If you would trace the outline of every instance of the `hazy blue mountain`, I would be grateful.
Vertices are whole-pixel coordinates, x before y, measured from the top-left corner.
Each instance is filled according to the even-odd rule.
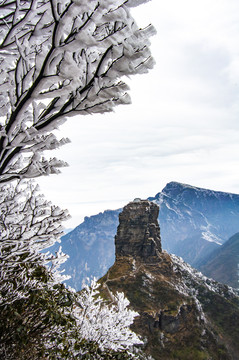
[[[109,210],[90,217],[85,217],[84,222],[68,233],[61,238],[61,244],[63,251],[70,256],[69,260],[63,265],[66,274],[71,274],[71,279],[67,281],[67,284],[76,289],[81,289],[83,280],[88,277],[91,278],[94,276],[98,278],[103,275],[114,262],[115,258],[114,243],[114,236],[117,230],[119,210]],[[60,247],[58,243],[56,247]]]
[[[154,197],[149,199],[156,202],[160,207],[159,220],[161,229],[162,245],[169,253],[174,253],[182,257],[186,261],[196,268],[203,258],[222,244],[231,236],[239,231],[239,195],[209,190],[195,187],[175,182],[170,182],[163,190]]]
[[[218,249],[214,251],[207,257],[204,260],[200,265],[199,268],[205,275],[214,279],[222,283],[224,283],[235,288],[239,288],[239,233],[237,233],[233,236]]]
[[[239,195],[203,189],[175,182],[169,182],[163,190],[154,197],[148,198],[160,205],[159,218],[159,222],[161,231],[162,247],[169,252],[180,256],[187,262],[197,268],[209,254],[220,247],[231,236],[239,231]],[[118,224],[118,216],[122,209],[116,210],[108,210],[100,214],[85,218],[83,223],[76,227],[74,230],[62,237],[62,247],[64,252],[70,255],[70,258],[64,265],[67,274],[70,274],[73,278],[66,283],[80,290],[84,278],[94,276],[98,277],[102,276],[114,262],[114,238]]]

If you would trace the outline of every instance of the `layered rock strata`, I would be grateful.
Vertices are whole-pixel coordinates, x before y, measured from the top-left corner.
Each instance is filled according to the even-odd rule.
[[[162,252],[160,234],[160,230],[158,222],[159,206],[152,202],[145,200],[136,199],[135,201],[131,202],[126,206],[123,209],[119,216],[119,224],[115,238],[116,259],[122,256],[130,256],[136,259],[141,259],[145,262],[157,261],[157,255]]]

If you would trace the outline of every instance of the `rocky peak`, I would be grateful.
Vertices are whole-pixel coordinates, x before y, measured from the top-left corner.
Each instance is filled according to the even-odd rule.
[[[137,260],[139,258],[145,262],[158,262],[158,254],[162,252],[160,234],[160,230],[158,222],[159,206],[151,201],[143,200],[137,198],[124,207],[122,212],[119,215],[119,224],[115,238],[116,259],[123,256],[130,256]]]
[[[159,209],[158,205],[148,200],[136,199],[127,205],[119,215],[119,224],[115,238],[116,254],[116,260],[114,264],[100,281],[102,296],[112,302],[112,294],[123,291],[130,302],[130,307],[139,314],[131,328],[144,340],[144,346],[143,350],[147,357],[156,360],[187,360],[191,359],[238,360],[239,346],[238,342],[239,330],[236,325],[239,321],[239,298],[236,291],[206,277],[192,268],[181,259],[174,255],[170,255],[161,250],[160,229],[157,221]]]

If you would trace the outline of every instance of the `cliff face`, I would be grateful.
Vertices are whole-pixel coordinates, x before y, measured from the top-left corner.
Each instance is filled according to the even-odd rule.
[[[130,203],[125,207],[119,217],[120,221],[115,239],[116,251],[116,260],[114,264],[100,281],[102,285],[101,290],[103,295],[110,299],[112,292],[123,291],[128,298],[132,308],[140,314],[133,326],[134,331],[140,335],[144,341],[145,345],[143,350],[147,355],[151,355],[156,360],[169,360],[173,359],[184,360],[238,360],[239,348],[238,340],[239,336],[239,298],[237,293],[230,288],[207,278],[193,269],[181,259],[161,250],[160,232],[157,220],[158,206],[145,200]]]
[[[160,230],[158,220],[159,207],[155,204],[147,200],[136,200],[128,204],[119,215],[119,224],[115,238],[116,258],[123,256],[132,256],[135,258],[143,259],[141,260],[147,262],[157,261],[157,256],[159,252],[162,252],[160,234]]]

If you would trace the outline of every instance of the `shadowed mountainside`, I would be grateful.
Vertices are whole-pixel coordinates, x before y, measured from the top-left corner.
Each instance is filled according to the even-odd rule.
[[[205,275],[212,278],[216,280],[227,284],[235,288],[239,288],[239,232],[233,236],[225,243],[221,247],[210,254],[202,263],[199,268]]]

